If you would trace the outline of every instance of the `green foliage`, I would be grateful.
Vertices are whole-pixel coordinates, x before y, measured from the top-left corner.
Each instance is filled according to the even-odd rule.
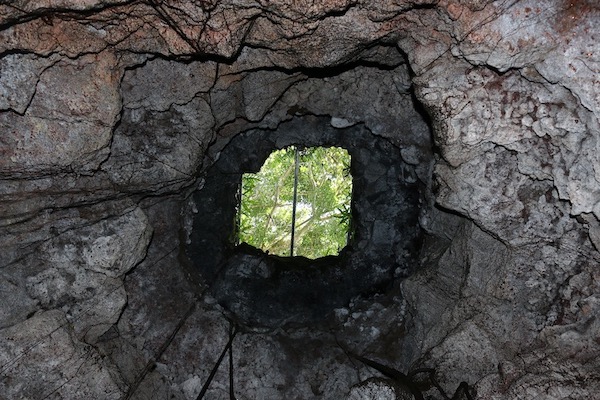
[[[317,147],[300,150],[300,163],[298,184],[294,254],[312,258],[336,254],[346,245],[350,223],[350,206],[352,187],[352,179],[349,173],[350,157],[345,149],[334,147]],[[291,235],[295,157],[295,148],[291,147],[271,153],[258,174],[244,174],[242,178],[242,196],[239,214],[239,239],[273,254],[289,256]]]

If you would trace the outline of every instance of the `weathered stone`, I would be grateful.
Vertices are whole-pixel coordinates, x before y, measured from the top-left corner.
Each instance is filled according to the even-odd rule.
[[[98,341],[98,348],[113,362],[123,378],[131,388],[137,380],[149,361],[158,362],[157,355],[164,343],[168,342],[170,335],[184,317],[193,303],[195,295],[193,288],[186,280],[185,273],[181,268],[172,266],[177,265],[178,231],[177,218],[172,217],[179,212],[179,203],[173,199],[156,202],[152,199],[143,204],[144,213],[148,215],[149,223],[153,228],[153,238],[145,259],[125,278],[125,287],[127,294],[127,306],[122,313],[117,324]],[[131,393],[142,399],[157,393],[165,393],[164,383],[160,379],[161,374],[153,373],[137,389],[130,389]],[[176,369],[175,374],[181,373]],[[158,381],[152,381],[157,377]]]
[[[142,109],[125,109],[122,121],[114,136],[110,157],[102,167],[112,182],[124,191],[143,191],[152,186],[156,191],[167,190],[176,190],[182,186],[189,185],[202,162],[202,154],[212,136],[213,118],[208,104],[204,96],[199,96],[182,105],[174,105],[166,112],[146,111]]]
[[[147,62],[141,67],[126,72],[123,79],[122,92],[124,106],[131,109],[143,108],[145,110],[161,112],[167,111],[173,105],[183,105],[189,103],[196,96],[209,91],[214,84],[216,77],[216,64],[212,62],[195,62],[187,64],[159,59],[155,59]]]
[[[29,315],[38,309],[36,301],[28,296],[25,289],[7,280],[2,280],[0,283],[0,298],[3,299],[2,305],[0,308],[0,329],[3,328],[8,327],[26,319]]]
[[[375,371],[350,361],[339,345],[407,372],[416,367],[432,367],[448,394],[464,379],[483,399],[594,398],[599,391],[598,276],[600,229],[600,105],[598,71],[600,11],[593,1],[352,1],[178,1],[70,0],[37,2],[14,0],[0,4],[0,336],[0,398],[124,398],[195,398],[228,338],[232,315],[219,307],[179,252],[193,207],[186,196],[204,185],[203,175],[237,134],[258,130],[275,132],[293,119],[320,117],[333,130],[361,127],[401,148],[391,164],[357,151],[363,163],[373,166],[365,178],[373,198],[393,192],[392,180],[421,185],[419,215],[411,215],[427,235],[414,266],[394,273],[404,281],[392,281],[379,295],[355,297],[318,326],[270,332],[240,332],[233,343],[234,391],[239,398],[345,398],[366,388]],[[395,205],[385,203],[387,218],[376,217],[368,206],[357,207],[369,220],[361,246],[367,249],[371,238],[390,239],[405,216],[394,213]],[[392,241],[368,267],[379,272],[406,258],[401,243]],[[209,390],[210,398],[228,398],[229,374],[226,358]],[[293,140],[316,141],[318,133],[304,129],[256,146],[281,146]],[[252,143],[238,152],[251,163],[262,157]],[[229,172],[239,167],[239,161],[223,160]],[[373,151],[379,140],[359,145]],[[424,395],[434,398],[440,394],[429,389]],[[198,258],[211,252],[199,247]],[[391,387],[378,385],[379,395]]]
[[[52,64],[51,60],[36,57],[32,55],[11,54],[0,59],[0,110],[4,111],[8,110],[12,110],[21,115],[26,111],[35,93],[37,84],[39,80],[40,75],[45,68]]]
[[[45,309],[59,308],[65,311],[77,335],[89,343],[95,343],[98,337],[108,330],[112,324],[116,323],[127,299],[122,280],[124,274],[138,263],[145,255],[151,232],[145,216],[141,210],[136,209],[120,217],[101,221],[100,223],[65,233],[48,242],[40,249],[47,263],[39,273],[26,279],[27,294]]]
[[[118,118],[120,103],[117,89],[119,74],[114,71],[116,59],[108,53],[101,56],[84,56],[75,61],[61,61],[46,69],[40,76],[35,89],[35,94],[24,115],[8,112],[0,114],[0,127],[4,132],[2,144],[3,157],[0,163],[0,173],[4,176],[25,176],[69,169],[83,172],[93,170],[106,158],[112,134],[112,129]]]
[[[444,385],[447,392],[450,393],[463,381],[477,382],[486,375],[497,371],[498,357],[494,342],[486,333],[474,324],[466,322],[458,330],[450,333],[443,342],[435,346],[427,361],[431,365],[435,365],[443,380],[440,384]],[[458,364],[462,365],[459,371],[454,370],[453,366]]]
[[[115,380],[110,369],[93,348],[78,341],[70,330],[70,326],[63,313],[57,310],[39,313],[25,321],[0,331],[0,363],[2,370],[2,377],[0,384],[0,393],[8,398],[33,398],[41,396],[54,396],[61,398],[101,397],[107,399],[120,399],[123,394],[122,382]]]
[[[385,400],[410,399],[414,397],[409,392],[404,395],[399,395],[394,385],[381,379],[370,379],[352,387],[350,393],[347,398],[348,400],[372,399]]]

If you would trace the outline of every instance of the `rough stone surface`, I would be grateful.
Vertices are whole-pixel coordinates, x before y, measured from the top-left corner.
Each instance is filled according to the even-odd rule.
[[[108,53],[101,56],[93,55],[83,56],[74,61],[68,59],[59,61],[41,71],[32,71],[40,61],[29,67],[34,61],[23,57],[17,61],[26,65],[25,74],[33,72],[32,76],[27,78],[34,81],[34,94],[27,104],[16,105],[0,115],[0,127],[3,131],[2,150],[2,160],[0,164],[0,175],[8,177],[19,175],[30,176],[35,172],[37,176],[68,169],[84,172],[96,169],[101,161],[106,158],[113,128],[118,119],[120,104],[117,88],[119,76],[115,70],[116,59]],[[8,75],[6,92],[9,102],[20,82],[13,82]]]
[[[339,129],[362,125],[400,148],[402,163],[409,164],[425,188],[418,222],[426,234],[414,274],[377,295],[357,297],[333,313],[328,328],[240,332],[233,343],[234,390],[237,398],[341,398],[384,395],[392,383],[383,384],[377,372],[350,359],[339,346],[406,372],[418,367],[434,367],[438,383],[451,395],[463,380],[483,399],[594,399],[600,391],[599,358],[600,256],[600,8],[593,0],[493,1],[489,0],[311,1],[228,0],[224,1],[18,0],[0,2],[0,381],[0,398],[89,398],[194,399],[228,339],[231,317],[207,294],[182,253],[189,195],[203,185],[203,175],[234,136],[254,129],[273,130],[295,117],[320,116]],[[208,389],[211,398],[229,398],[228,356]],[[441,399],[440,392],[423,388],[427,397]]]
[[[407,395],[399,396],[393,383],[390,383],[383,380],[370,379],[353,386],[346,400],[374,399],[383,400],[410,399],[414,397],[409,393],[405,393]]]
[[[112,366],[103,360],[92,347],[81,342],[74,337],[64,313],[58,310],[40,312],[33,317],[0,332],[0,359],[2,363],[2,378],[0,386],[4,398],[38,398],[42,397],[73,398],[99,397],[109,399],[118,399],[122,398],[124,388],[117,375],[113,375]]]

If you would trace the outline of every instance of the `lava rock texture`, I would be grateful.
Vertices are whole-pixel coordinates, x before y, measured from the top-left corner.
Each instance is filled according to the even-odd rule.
[[[356,297],[333,312],[330,327],[237,332],[231,350],[231,374],[224,361],[214,377],[205,398],[229,398],[230,383],[237,399],[340,398],[362,396],[405,396],[375,371],[349,358],[348,350],[402,371],[424,367],[435,368],[437,383],[449,394],[465,380],[477,399],[595,399],[600,391],[600,144],[600,9],[594,0],[397,0],[329,0],[320,2],[288,0],[51,0],[43,1],[9,0],[0,3],[0,398],[196,399],[233,330],[226,313],[207,292],[207,284],[191,268],[184,251],[195,207],[189,196],[203,186],[204,175],[236,135],[254,130],[272,130],[297,117],[327,117],[337,129],[359,124],[395,146],[425,189],[418,219],[425,236],[414,273],[382,293]],[[434,388],[424,392],[433,399],[442,397]]]

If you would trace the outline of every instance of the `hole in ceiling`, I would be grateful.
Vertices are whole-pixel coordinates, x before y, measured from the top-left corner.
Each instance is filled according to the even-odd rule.
[[[338,255],[347,244],[350,232],[351,212],[352,177],[350,173],[351,158],[347,150],[339,147],[302,147],[296,145],[272,152],[257,173],[243,173],[240,188],[240,205],[237,215],[238,240],[262,250],[269,254],[281,256],[301,256],[313,259],[330,255]]]
[[[326,320],[335,308],[344,307],[354,297],[383,290],[411,273],[417,264],[416,255],[420,246],[421,231],[418,223],[425,185],[417,178],[415,166],[404,162],[401,155],[402,149],[383,137],[374,134],[363,124],[341,127],[326,116],[303,115],[278,124],[277,129],[254,129],[238,134],[221,151],[218,159],[203,176],[205,184],[192,195],[194,212],[185,250],[194,272],[208,285],[210,294],[227,310],[238,323],[251,327],[303,326]],[[272,152],[293,145],[308,147],[343,147],[351,156],[350,170],[353,180],[353,199],[351,206],[353,239],[338,255],[311,259],[304,257],[279,257],[245,244],[236,245],[236,216],[239,188],[244,173],[257,172]]]

